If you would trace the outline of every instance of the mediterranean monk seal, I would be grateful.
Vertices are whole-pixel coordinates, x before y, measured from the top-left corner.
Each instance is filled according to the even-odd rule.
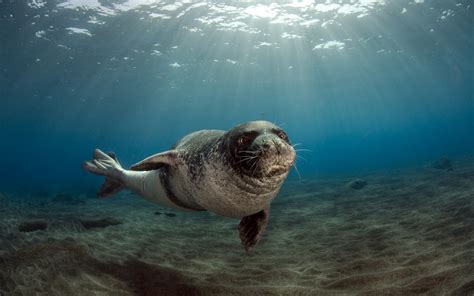
[[[282,129],[267,121],[252,121],[237,126],[226,132],[219,130],[203,130],[191,133],[177,142],[170,150],[153,155],[135,164],[128,171],[122,167],[113,153],[104,153],[96,148],[92,160],[84,162],[83,168],[89,172],[107,177],[98,193],[98,197],[105,197],[126,188],[150,201],[181,210],[196,211],[210,211],[223,216],[242,218],[239,225],[240,240],[247,251],[255,246],[260,239],[268,222],[270,210],[270,204],[277,194],[295,160],[296,155],[287,135]]]

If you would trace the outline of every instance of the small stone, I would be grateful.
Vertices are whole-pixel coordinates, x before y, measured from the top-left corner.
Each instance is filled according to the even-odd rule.
[[[452,171],[453,169],[452,161],[448,158],[447,157],[443,157],[438,160],[434,162],[433,163],[433,167],[436,169]]]
[[[172,213],[165,213],[166,216],[171,217],[176,217],[176,214]]]
[[[357,179],[352,181],[347,185],[351,188],[357,190],[359,190],[363,188],[368,184],[367,181],[359,179]]]
[[[21,223],[18,227],[19,231],[22,232],[30,232],[47,229],[48,225],[46,221],[40,220],[35,220],[33,221],[28,221]]]
[[[154,212],[154,215],[161,215],[162,213],[158,211]]]
[[[113,226],[118,225],[123,223],[119,220],[114,218],[108,217],[107,218],[95,219],[79,219],[79,222],[87,229],[100,228],[104,228],[109,226]]]

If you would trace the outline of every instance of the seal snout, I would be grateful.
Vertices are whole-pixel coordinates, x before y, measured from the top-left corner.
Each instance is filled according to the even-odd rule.
[[[254,150],[259,151],[259,168],[263,174],[270,176],[278,175],[286,173],[293,164],[296,158],[294,149],[288,142],[274,134],[264,134],[257,137],[254,141],[252,147]]]
[[[271,154],[279,154],[280,149],[278,149],[278,145],[272,137],[268,136],[258,136],[254,141],[253,146],[252,144],[254,150],[259,150],[262,155]]]

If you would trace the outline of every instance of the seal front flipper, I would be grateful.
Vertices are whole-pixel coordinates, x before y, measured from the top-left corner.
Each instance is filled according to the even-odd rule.
[[[137,171],[145,171],[156,170],[166,165],[175,166],[179,163],[179,154],[177,150],[170,150],[168,151],[162,152],[151,156],[131,166],[130,170]]]
[[[268,223],[270,211],[269,206],[267,208],[255,214],[248,216],[243,217],[240,222],[238,229],[239,229],[239,233],[242,244],[247,251],[256,246],[256,245],[261,238],[266,227]]]

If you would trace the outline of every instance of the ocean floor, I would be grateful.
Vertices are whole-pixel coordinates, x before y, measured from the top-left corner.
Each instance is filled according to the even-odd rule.
[[[270,295],[474,295],[474,159],[456,160],[453,169],[428,166],[339,178],[304,179],[287,182],[272,207],[270,222],[262,241],[249,253],[240,244],[237,230],[238,220],[221,217],[204,212],[188,213],[165,209],[125,193],[109,199],[98,200],[84,194],[61,193],[21,196],[5,193],[0,195],[0,295]]]

